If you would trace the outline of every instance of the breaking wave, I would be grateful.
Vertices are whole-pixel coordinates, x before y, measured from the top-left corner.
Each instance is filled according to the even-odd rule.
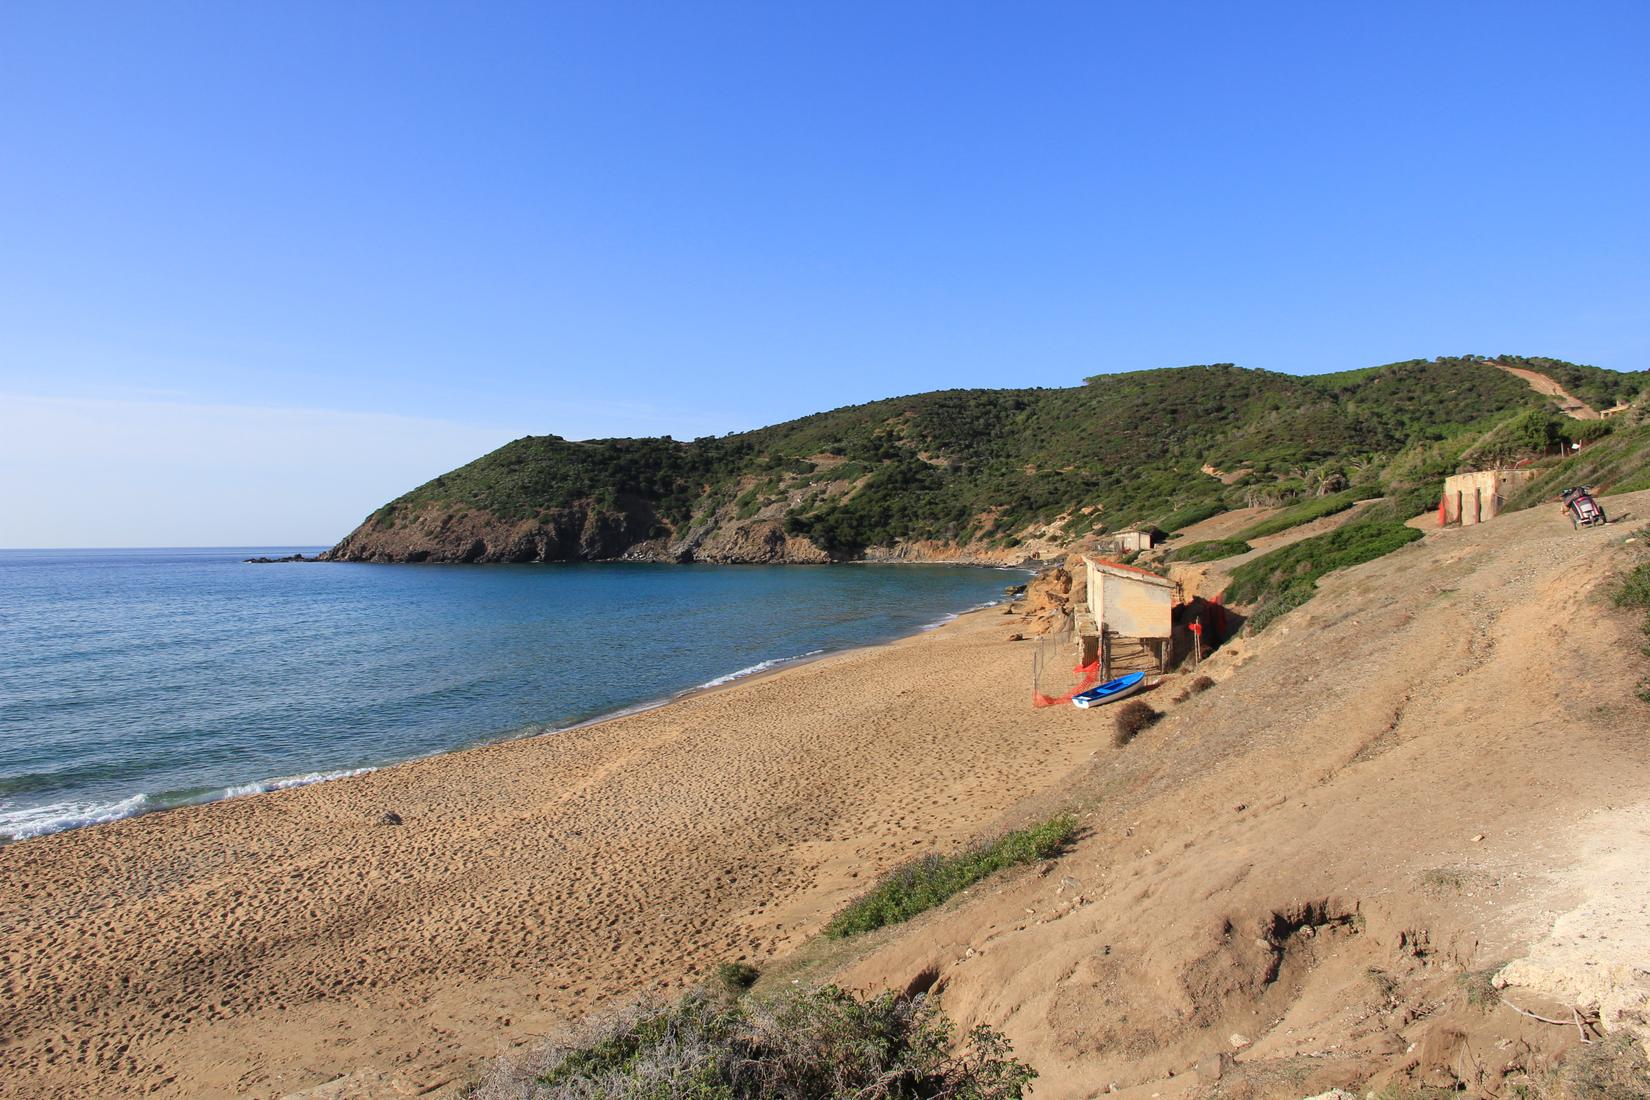
[[[351,769],[315,772],[229,786],[209,793],[157,795],[142,792],[114,802],[65,801],[42,806],[8,810],[0,809],[0,843],[29,839],[88,825],[104,824],[164,809],[205,803],[367,774],[376,770],[373,766]]]
[[[785,665],[823,654],[824,649],[816,649],[796,656],[766,660],[739,670],[714,678],[699,685],[695,690],[701,690],[720,686]]]

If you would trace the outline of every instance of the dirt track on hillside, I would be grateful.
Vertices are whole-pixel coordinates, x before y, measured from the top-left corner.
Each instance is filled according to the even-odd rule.
[[[1601,414],[1586,403],[1568,392],[1560,383],[1548,376],[1539,372],[1490,361],[1489,365],[1522,379],[1538,393],[1555,399],[1560,410],[1574,419],[1587,420],[1601,419]]]

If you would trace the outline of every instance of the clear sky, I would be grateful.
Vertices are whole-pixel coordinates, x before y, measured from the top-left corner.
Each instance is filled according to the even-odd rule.
[[[387,498],[517,435],[715,434],[882,396],[952,386],[1070,384],[1090,373],[1216,361],[1302,373],[1462,352],[1546,354],[1622,369],[1650,368],[1650,3],[857,3],[197,3],[12,0],[0,6],[0,486],[0,546],[330,543]]]

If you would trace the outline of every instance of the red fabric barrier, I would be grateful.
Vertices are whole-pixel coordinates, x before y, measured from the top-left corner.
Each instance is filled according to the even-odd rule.
[[[1099,663],[1097,659],[1094,663],[1074,668],[1073,672],[1080,677],[1078,684],[1066,695],[1056,698],[1034,691],[1033,703],[1034,707],[1048,707],[1070,702],[1074,696],[1094,686],[1098,682],[1099,670]]]

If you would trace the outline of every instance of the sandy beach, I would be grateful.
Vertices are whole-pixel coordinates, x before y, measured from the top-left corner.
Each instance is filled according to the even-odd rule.
[[[465,1079],[477,1062],[615,1001],[679,988],[724,959],[761,960],[800,943],[867,880],[909,856],[993,829],[1011,805],[1079,765],[1107,735],[1100,722],[1070,707],[1036,711],[1027,705],[1029,646],[1005,641],[1010,621],[994,608],[893,644],[852,651],[573,731],[430,758],[354,778],[205,805],[31,840],[0,849],[0,1096],[285,1096],[351,1074],[379,1074],[386,1095],[435,1091]]]

